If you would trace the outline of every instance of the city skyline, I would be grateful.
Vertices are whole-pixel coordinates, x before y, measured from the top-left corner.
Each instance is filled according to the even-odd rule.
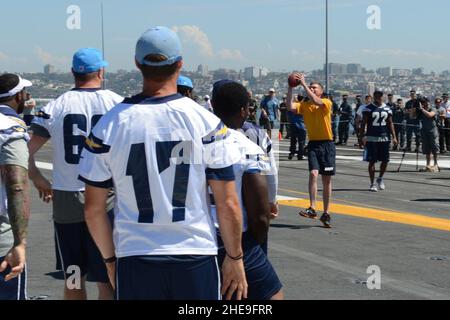
[[[272,71],[315,70],[323,68],[325,58],[324,23],[325,16],[324,1],[312,0],[230,0],[225,3],[216,1],[192,0],[188,2],[179,0],[161,1],[132,0],[125,5],[118,0],[104,1],[106,59],[110,64],[110,71],[135,69],[133,57],[135,43],[140,34],[149,27],[157,25],[167,25],[178,33],[183,43],[183,53],[186,70],[195,70],[199,64],[207,64],[211,70],[222,68],[243,69],[249,66],[263,66]],[[347,64],[358,63],[370,69],[389,66],[400,69],[424,68],[426,73],[432,71],[439,73],[450,68],[450,46],[446,40],[446,13],[450,8],[450,2],[443,0],[431,0],[426,6],[419,0],[406,1],[366,0],[330,0],[330,61]],[[3,36],[3,43],[7,44],[0,49],[0,70],[14,72],[40,72],[45,64],[51,64],[61,71],[70,70],[71,55],[79,48],[89,46],[101,48],[100,1],[70,0],[55,1],[43,0],[38,2],[27,0],[20,3],[8,2],[3,5],[4,12],[19,12],[25,2],[28,14],[23,14],[19,24],[15,15],[5,15],[1,23],[3,30],[11,30]],[[380,9],[380,30],[370,30],[366,25],[371,13],[366,10],[374,4]],[[74,5],[80,9],[80,29],[69,29],[66,24],[74,12],[67,9]]]

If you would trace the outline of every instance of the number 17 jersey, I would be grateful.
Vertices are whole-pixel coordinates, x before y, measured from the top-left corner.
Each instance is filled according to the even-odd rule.
[[[37,114],[32,124],[31,129],[34,135],[40,136],[46,138],[51,138],[53,150],[53,181],[52,185],[53,189],[63,191],[80,191],[84,190],[84,184],[78,180],[78,166],[83,145],[91,130],[99,120],[105,113],[116,105],[123,101],[122,97],[109,90],[93,89],[73,89],[54,100],[41,109]]]
[[[114,210],[114,243],[117,257],[152,255],[217,255],[216,233],[211,214],[207,180],[235,181],[233,164],[240,160],[241,154],[235,139],[230,139],[230,131],[216,116],[193,101],[178,94],[165,97],[152,97],[138,96],[128,99],[107,113],[99,122],[92,132],[83,151],[80,166],[80,179],[89,185],[101,188],[114,187],[116,198]]]

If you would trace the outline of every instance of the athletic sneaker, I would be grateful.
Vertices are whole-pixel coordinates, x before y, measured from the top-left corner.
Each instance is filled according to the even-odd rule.
[[[288,155],[288,160],[292,160],[292,159],[294,155],[294,153],[293,155],[292,153]]]
[[[376,184],[375,183],[371,184],[371,185],[369,190],[373,192],[377,192],[378,190],[378,188]]]
[[[323,224],[325,228],[331,228],[331,216],[327,213],[324,212],[320,218],[320,220]]]
[[[317,214],[313,208],[309,207],[308,209],[300,211],[299,214],[300,216],[312,219],[316,219],[317,218]]]
[[[385,186],[383,178],[377,178],[377,185],[379,190],[385,190]]]
[[[435,166],[431,166],[431,172],[439,172],[440,171],[440,167],[439,169],[438,165],[433,165]]]

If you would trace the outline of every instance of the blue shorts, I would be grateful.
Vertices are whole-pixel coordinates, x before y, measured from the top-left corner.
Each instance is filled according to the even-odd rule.
[[[308,157],[309,171],[318,170],[321,175],[333,176],[336,172],[336,149],[333,141],[310,141],[308,145]]]
[[[26,300],[27,298],[26,294],[27,280],[27,276],[26,265],[24,271],[17,277],[7,282],[4,281],[5,276],[10,273],[11,269],[9,266],[5,271],[0,273],[0,300]],[[2,263],[5,257],[0,257],[0,263]]]
[[[244,253],[244,266],[246,274],[248,286],[248,300],[268,300],[282,289],[282,285],[273,267],[261,247],[253,237],[246,231],[242,236],[242,245]],[[219,253],[218,257],[220,267],[222,264],[226,254],[222,239],[218,234]]]
[[[118,258],[116,266],[116,276],[117,280],[116,293],[117,300],[220,300],[220,282],[218,265],[216,256],[198,256],[180,255],[178,256],[137,256]]]
[[[387,142],[366,142],[363,158],[365,162],[375,162],[379,161],[388,163],[390,159],[389,149],[390,143],[389,141]]]
[[[66,224],[59,224],[54,221],[55,233],[55,245],[57,256],[56,270],[63,270],[66,278],[70,277],[73,273],[67,272],[70,266],[78,266],[83,277],[87,275],[87,280],[92,282],[109,283],[107,272],[102,256],[89,232],[86,222]],[[111,220],[111,211],[109,214]]]

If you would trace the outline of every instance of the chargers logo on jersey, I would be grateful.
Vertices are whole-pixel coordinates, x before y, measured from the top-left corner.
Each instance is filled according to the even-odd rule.
[[[218,126],[209,134],[205,137],[203,139],[203,144],[208,144],[223,140],[225,140],[230,134],[227,127],[221,122],[220,122]]]
[[[110,146],[104,144],[102,140],[96,137],[91,133],[89,137],[85,140],[85,143],[84,148],[91,152],[92,153],[97,154],[108,153],[110,149]]]

